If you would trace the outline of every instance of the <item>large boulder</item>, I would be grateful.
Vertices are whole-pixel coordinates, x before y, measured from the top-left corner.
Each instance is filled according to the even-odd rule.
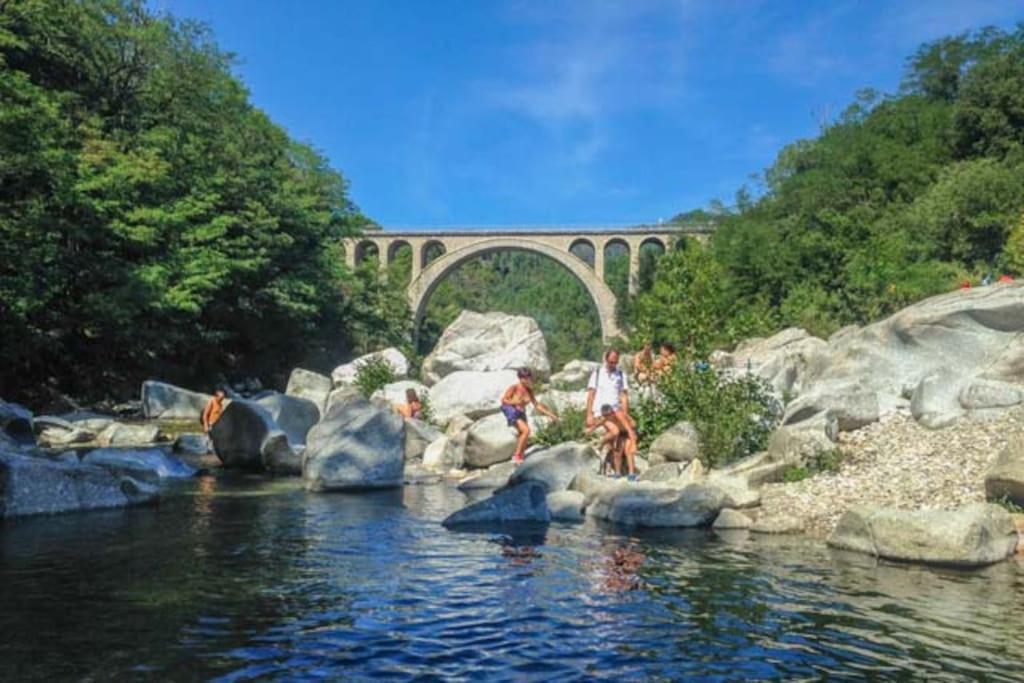
[[[560,415],[566,411],[573,410],[583,411],[586,406],[586,393],[582,391],[565,391],[552,389],[536,395],[538,402],[548,407]]]
[[[301,368],[295,368],[291,373],[286,387],[285,394],[294,397],[306,399],[313,402],[322,415],[326,411],[327,399],[332,389],[332,380],[327,376]]]
[[[341,385],[330,392],[327,398],[325,409],[321,415],[325,415],[330,412],[335,406],[342,405],[352,402],[365,400],[357,388],[352,385]]]
[[[402,485],[404,466],[404,426],[402,418],[393,411],[381,408],[363,400],[336,406],[309,433],[303,460],[303,475],[307,488],[314,491],[355,490],[397,487]]]
[[[697,527],[710,525],[725,505],[725,497],[720,489],[700,483],[695,483],[679,488],[654,483],[639,482],[605,487],[595,493],[586,509],[589,516],[628,526],[651,527]]]
[[[89,452],[82,459],[83,463],[102,467],[146,480],[191,478],[198,471],[191,466],[157,448],[134,449],[112,448],[101,448]]]
[[[444,437],[438,429],[423,421],[415,419],[409,419],[404,421],[404,457],[408,461],[422,457],[430,444]]]
[[[829,390],[835,396],[852,387],[877,393],[881,414],[900,409],[908,397],[912,398],[912,414],[925,426],[940,427],[951,423],[965,412],[961,397],[970,405],[976,400],[969,388],[979,380],[989,380],[1019,386],[1024,374],[1024,287],[1020,283],[957,291],[930,298],[908,307],[884,320],[849,332],[831,341],[826,352],[815,356],[808,365],[801,384],[818,392]],[[976,396],[980,410],[998,409],[985,394],[991,393],[981,384]]]
[[[571,360],[559,372],[552,375],[549,380],[550,385],[556,390],[569,391],[581,391],[586,389],[591,374],[600,366],[599,362],[583,360]]]
[[[0,518],[104,508],[124,507],[154,502],[158,495],[156,489],[132,477],[126,476],[101,467],[78,462],[77,458],[53,459],[0,451]]]
[[[827,346],[826,342],[798,328],[788,328],[768,338],[755,338],[741,342],[732,353],[715,353],[713,360],[717,367],[733,373],[750,372],[765,381],[779,396],[800,394],[807,382],[808,367],[823,354]]]
[[[1016,436],[1010,440],[1006,447],[1002,450],[986,474],[985,479],[985,486],[987,498],[993,501],[997,501],[1005,499],[1019,506],[1024,506],[1024,437]]]
[[[719,514],[713,523],[712,528],[718,530],[733,530],[750,529],[753,524],[753,520],[742,512],[729,508],[725,508]]]
[[[546,500],[547,492],[542,484],[530,481],[496,491],[492,496],[471,504],[455,512],[443,521],[444,527],[451,527],[486,524],[499,524],[513,522],[531,522],[546,523],[550,521],[551,517]]]
[[[550,364],[545,340],[536,322],[532,318],[497,312],[483,313],[463,311],[455,321],[445,330],[434,349],[423,361],[422,369],[424,380],[429,384],[435,384],[444,377],[458,371],[488,372],[529,367],[541,380],[550,374]]]
[[[973,415],[983,416],[992,413],[1020,404],[1024,398],[1024,392],[1020,386],[1001,381],[978,378],[972,381],[961,390],[959,397],[959,404]]]
[[[448,375],[430,388],[429,398],[434,420],[443,426],[458,415],[464,415],[474,420],[499,412],[501,395],[508,387],[517,382],[516,371],[508,370],[492,372],[459,371]]]
[[[700,436],[695,427],[689,422],[684,421],[673,426],[658,435],[651,444],[649,452],[655,462],[687,462],[700,457]]]
[[[444,472],[462,468],[464,464],[462,450],[450,436],[442,435],[427,446],[422,455],[422,464],[426,469],[438,472]]]
[[[11,441],[19,445],[35,445],[35,434],[33,424],[33,413],[21,405],[0,400],[0,432]]]
[[[596,472],[599,462],[599,457],[594,449],[586,444],[570,442],[554,446],[534,453],[512,473],[509,480],[508,486],[514,486],[522,482],[533,481],[541,483],[549,493],[567,490],[581,471],[586,468]]]
[[[280,429],[285,432],[292,447],[297,448],[306,443],[306,438],[309,431],[320,419],[320,410],[315,403],[308,399],[278,393],[274,393],[260,398],[254,402],[267,410]]]
[[[331,376],[334,386],[349,385],[354,383],[360,367],[367,362],[376,359],[383,359],[390,365],[395,377],[407,377],[409,370],[409,362],[402,352],[395,348],[389,348],[361,356],[350,362],[337,367],[332,372]]]
[[[874,509],[862,506],[855,507],[844,514],[827,542],[831,547],[869,554],[883,559],[967,567],[988,565],[1014,555],[1018,542],[1018,533],[1009,513],[998,505],[977,503],[954,510],[927,510],[911,511],[886,508]]]
[[[265,408],[257,403],[242,399],[236,399],[227,404],[221,416],[214,424],[209,433],[214,451],[225,467],[253,470],[267,469],[284,474],[297,474],[300,464],[297,456],[290,447],[287,436],[279,427]]]
[[[515,451],[517,440],[517,431],[508,425],[505,416],[499,413],[485,417],[473,423],[466,435],[464,451],[464,464],[473,468],[484,468],[502,462],[510,460]]]
[[[805,423],[814,418],[823,418],[826,414],[830,420],[835,419],[836,431],[854,431],[879,420],[881,409],[877,392],[850,387],[836,393],[829,391],[816,391],[812,390],[796,399],[787,406],[782,421],[782,425],[792,425]]]
[[[210,395],[191,391],[171,384],[153,380],[142,383],[141,400],[143,416],[148,419],[167,419],[199,421],[206,404],[211,397]]]

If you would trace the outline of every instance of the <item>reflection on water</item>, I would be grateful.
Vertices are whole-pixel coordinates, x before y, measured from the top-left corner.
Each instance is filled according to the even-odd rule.
[[[0,526],[0,680],[210,679],[239,680],[293,677],[362,678],[610,679],[888,678],[1019,680],[1018,663],[1024,654],[1024,574],[1016,561],[971,573],[880,564],[862,556],[832,552],[799,537],[720,536],[706,531],[632,532],[597,524],[450,532],[439,521],[465,501],[463,495],[443,485],[352,495],[306,494],[295,479],[203,478],[188,491],[153,508],[24,520]]]

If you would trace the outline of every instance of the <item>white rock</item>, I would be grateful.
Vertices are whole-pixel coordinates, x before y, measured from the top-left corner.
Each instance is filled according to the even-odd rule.
[[[448,375],[430,388],[429,399],[435,422],[443,426],[458,415],[464,415],[472,419],[478,419],[500,411],[500,398],[508,387],[518,381],[515,372],[509,369],[495,372],[482,372],[460,371]]]
[[[423,377],[428,384],[435,384],[444,377],[458,371],[488,372],[529,367],[540,380],[551,374],[546,343],[538,326],[532,318],[496,312],[482,313],[463,311],[455,321],[445,330],[434,349],[423,361]]]
[[[335,387],[354,383],[361,365],[373,359],[381,358],[389,363],[396,377],[406,377],[409,371],[409,361],[398,349],[392,347],[361,356],[346,364],[336,367],[332,372],[331,378]]]

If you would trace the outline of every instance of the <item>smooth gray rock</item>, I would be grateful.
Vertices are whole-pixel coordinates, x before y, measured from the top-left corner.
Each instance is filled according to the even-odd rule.
[[[35,444],[35,434],[33,424],[33,413],[21,405],[0,400],[0,432],[17,445],[28,446]]]
[[[117,474],[107,469],[70,460],[45,458],[5,452],[0,452],[0,518],[67,512],[92,509],[123,507],[151,503],[157,499],[157,489],[134,478]]]
[[[404,420],[404,458],[409,461],[423,457],[428,446],[443,436],[442,432],[426,422],[415,419]]]
[[[69,432],[76,429],[76,425],[64,418],[50,415],[40,415],[34,417],[32,421],[34,432],[38,435],[45,431],[50,430],[54,432],[54,437],[58,431],[65,431]]]
[[[964,412],[959,401],[959,394],[968,380],[953,371],[943,369],[931,372],[918,383],[911,400],[911,413],[918,423],[930,429],[942,429],[954,423]]]
[[[1024,506],[1024,437],[1014,436],[999,454],[985,476],[985,488],[987,498],[991,501],[998,501],[1004,498],[1017,505]]]
[[[457,488],[461,491],[484,489],[494,489],[504,487],[508,482],[510,477],[517,467],[511,462],[503,462],[464,479],[458,484]]]
[[[676,424],[656,437],[649,449],[652,456],[664,459],[669,462],[687,462],[700,457],[700,437],[695,427],[689,422],[684,421]]]
[[[464,453],[464,461],[467,466],[475,468],[484,468],[502,462],[510,460],[515,451],[517,440],[517,431],[508,425],[506,419],[503,414],[499,413],[482,418],[475,422],[468,430],[466,435]]]
[[[407,376],[409,371],[409,362],[402,352],[392,347],[361,356],[350,362],[337,367],[332,371],[331,378],[334,386],[349,385],[354,383],[360,367],[367,362],[379,358],[388,362],[396,378],[402,378]]]
[[[727,507],[735,509],[746,509],[759,506],[761,502],[761,495],[759,491],[749,486],[745,478],[725,475],[718,473],[714,473],[703,480],[706,485],[714,487],[720,490],[724,496],[723,504]]]
[[[119,421],[119,418],[109,415],[102,414],[90,411],[73,411],[62,415],[57,418],[76,428],[86,430],[98,434],[111,425]]]
[[[327,398],[326,405],[323,415],[329,413],[336,406],[341,405],[345,405],[352,402],[365,400],[354,385],[340,385],[339,387],[331,391]]]
[[[773,462],[804,466],[815,461],[822,455],[836,448],[835,444],[821,428],[816,426],[806,426],[799,424],[794,426],[785,426],[777,428],[770,436],[767,452],[769,460]]]
[[[579,360],[571,360],[559,372],[552,375],[549,380],[549,384],[556,390],[571,391],[581,391],[585,389],[591,375],[601,364],[595,361]]]
[[[39,445],[50,448],[56,448],[65,447],[77,444],[87,443],[96,439],[97,435],[94,432],[82,429],[73,428],[69,430],[65,430],[58,427],[49,427],[39,432],[37,439]]]
[[[142,383],[141,400],[143,416],[148,419],[174,419],[199,421],[206,404],[211,397],[210,395],[191,391],[171,384],[153,380]]]
[[[332,389],[332,380],[327,376],[301,368],[296,368],[291,372],[284,394],[308,400],[314,403],[322,415],[326,412],[328,398]]]
[[[584,510],[585,506],[585,497],[583,493],[576,491],[566,490],[549,493],[546,497],[546,502],[552,520],[571,522],[582,522],[585,518]]]
[[[491,372],[458,371],[448,375],[430,388],[429,399],[435,422],[443,426],[457,416],[463,415],[475,420],[499,412],[501,395],[508,387],[517,382],[516,371],[508,370]]]
[[[89,452],[82,459],[83,463],[102,467],[146,480],[157,479],[171,479],[190,478],[196,474],[197,470],[191,466],[157,448],[135,449],[109,448],[101,448]]]
[[[492,496],[471,504],[452,514],[442,522],[445,527],[485,524],[498,524],[514,522],[530,522],[547,523],[552,519],[545,499],[547,494],[543,485],[537,482],[525,482],[496,491]]]
[[[784,460],[779,460],[766,451],[762,451],[743,458],[715,471],[719,474],[740,479],[746,483],[748,487],[756,487],[766,483],[780,481],[784,473],[791,465]]]
[[[402,486],[404,471],[404,427],[402,418],[393,411],[382,409],[364,400],[335,407],[310,431],[303,460],[303,476],[307,488],[314,491],[355,490]]]
[[[825,341],[812,336],[803,329],[789,328],[767,338],[753,338],[740,343],[732,353],[716,353],[712,359],[716,366],[733,374],[741,374],[748,371],[765,381],[779,395],[800,395],[807,384],[809,367],[824,354],[828,346]]]
[[[877,393],[875,391],[844,387],[840,389],[824,389],[810,392],[798,398],[788,405],[781,423],[786,426],[799,424],[825,413],[830,413],[830,419],[835,419],[837,431],[854,431],[874,422],[880,418],[881,410]]]
[[[991,504],[976,503],[954,510],[926,510],[912,511],[884,508],[855,507],[844,514],[828,541],[828,545],[835,548],[864,553],[891,560],[966,567],[978,567],[1001,561],[1013,555],[1018,543],[1018,533],[1009,513],[1001,507]]]
[[[1003,409],[1018,405],[1024,400],[1024,393],[1019,386],[1004,382],[980,378],[974,380],[962,389],[959,398],[960,406],[975,413]]]
[[[520,465],[515,470],[509,478],[509,486],[514,486],[527,481],[534,481],[543,485],[547,493],[567,490],[578,475],[584,469],[596,471],[600,457],[590,445],[578,443],[564,443],[533,453]]]
[[[724,506],[724,497],[720,489],[700,483],[692,483],[681,489],[653,483],[639,482],[631,484],[624,483],[602,487],[588,500],[587,515],[628,526],[651,527],[697,527],[710,525]]]
[[[427,384],[433,385],[452,373],[459,371],[489,372],[529,367],[538,379],[546,379],[551,372],[545,340],[539,326],[532,318],[497,312],[481,313],[463,310],[458,318],[444,330],[433,351],[423,360],[422,373]]]
[[[730,508],[726,508],[719,513],[712,525],[712,529],[721,530],[750,529],[753,524],[753,520],[743,513],[737,510]]]
[[[320,419],[320,410],[315,403],[307,399],[278,393],[274,393],[254,401],[268,411],[271,417],[278,426],[287,436],[290,445],[294,448],[299,448],[306,443],[307,434]]]
[[[257,403],[242,399],[236,399],[227,404],[220,418],[214,424],[209,433],[214,451],[225,467],[255,470],[269,469],[283,473],[294,473],[296,462],[288,442],[287,436],[278,426],[268,411]]]
[[[452,438],[443,435],[430,443],[424,451],[422,463],[425,468],[438,472],[444,472],[464,467],[462,450],[457,447],[457,443]]]
[[[683,468],[683,464],[676,462],[663,462],[665,463],[653,465],[638,477],[640,481],[668,483],[676,480],[681,475]]]

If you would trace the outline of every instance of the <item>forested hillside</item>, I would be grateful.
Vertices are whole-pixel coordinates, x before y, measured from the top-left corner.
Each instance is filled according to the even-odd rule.
[[[152,15],[142,2],[127,0],[14,0],[0,4],[0,358],[0,394],[9,399],[45,401],[63,394],[84,398],[133,393],[141,379],[153,376],[205,386],[218,376],[259,375],[265,380],[301,361],[342,358],[347,348],[368,346],[394,329],[387,303],[394,299],[365,273],[362,278],[343,271],[336,241],[365,221],[348,198],[345,180],[314,150],[293,140],[249,102],[247,91],[231,73],[231,57],[218,49],[203,26]]]
[[[739,192],[735,210],[717,215],[718,228],[708,251],[694,247],[665,260],[653,289],[636,303],[634,321],[641,334],[682,340],[695,353],[735,341],[742,335],[796,324],[823,336],[846,324],[869,322],[927,296],[955,288],[966,279],[976,285],[988,274],[1024,275],[1024,27],[1008,34],[991,29],[927,44],[910,58],[901,91],[891,96],[865,91],[815,139],[793,142],[763,174],[764,193],[754,202],[747,191]]]

